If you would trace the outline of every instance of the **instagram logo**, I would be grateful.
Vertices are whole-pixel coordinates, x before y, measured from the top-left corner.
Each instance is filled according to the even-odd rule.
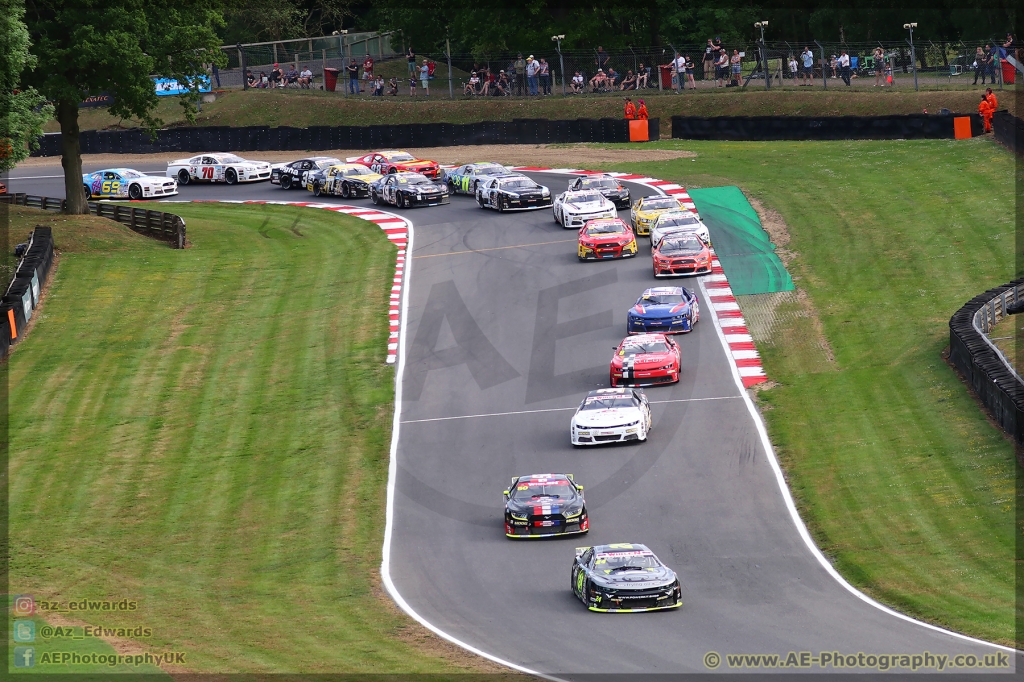
[[[34,614],[35,608],[34,598],[30,595],[19,595],[14,598],[13,612],[15,616],[20,617],[30,616]]]

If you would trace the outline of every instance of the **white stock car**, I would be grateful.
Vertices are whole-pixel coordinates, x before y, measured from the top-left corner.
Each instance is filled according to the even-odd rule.
[[[233,154],[223,153],[208,153],[169,162],[166,173],[167,177],[176,178],[180,186],[195,182],[225,182],[229,184],[269,180],[271,175],[271,164],[266,162],[245,160]]]
[[[589,392],[580,405],[572,419],[571,426],[571,441],[574,446],[633,441],[645,441],[652,426],[651,412],[647,398],[642,389],[626,387],[593,390]]]
[[[595,189],[577,191],[567,191],[557,196],[553,204],[553,215],[555,222],[565,228],[581,228],[590,220],[605,218],[617,218],[617,210],[615,204]]]
[[[668,234],[687,232],[695,234],[706,244],[710,246],[710,237],[708,229],[696,214],[688,210],[672,211],[660,214],[652,225],[650,235],[652,252],[658,245]]]

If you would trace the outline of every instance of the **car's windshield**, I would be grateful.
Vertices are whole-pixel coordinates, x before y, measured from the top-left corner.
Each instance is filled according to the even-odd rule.
[[[679,214],[678,215],[668,214],[664,214],[659,219],[657,225],[659,229],[662,228],[677,226],[699,225],[699,222],[695,216]]]
[[[668,347],[665,341],[652,341],[644,343],[626,343],[619,352],[619,355],[627,357],[648,353],[663,353],[668,351]]]
[[[396,181],[398,184],[407,185],[432,184],[431,181],[424,176],[419,174],[413,174],[403,174],[396,177]]]
[[[518,501],[527,501],[548,498],[564,500],[572,500],[575,496],[574,487],[570,485],[568,479],[554,480],[537,481],[520,480],[511,495],[512,499]]]
[[[537,187],[538,185],[528,178],[522,177],[517,178],[512,178],[500,181],[499,186],[503,189],[529,189]]]
[[[503,168],[500,164],[494,163],[482,163],[477,165],[470,171],[479,174],[491,173],[498,170],[503,170]]]
[[[331,158],[318,161],[315,164],[317,168],[322,169],[327,168],[333,165],[339,164],[342,162],[338,159],[334,158]]]
[[[679,208],[679,203],[674,199],[665,197],[667,198],[646,199],[644,202],[641,210],[654,210],[677,209]]]
[[[595,557],[595,569],[605,573],[622,572],[634,569],[641,570],[662,566],[654,554],[650,552],[630,551],[626,552],[599,553]]]
[[[221,163],[241,163],[245,161],[243,159],[235,155],[223,155],[217,160]]]
[[[655,305],[676,304],[686,301],[681,292],[678,293],[666,292],[664,293],[647,293],[637,302],[641,304]]]
[[[582,181],[581,186],[588,188],[608,188],[617,189],[619,186],[618,182],[610,178],[587,178]]]
[[[634,405],[631,397],[622,395],[607,395],[605,396],[590,396],[585,400],[581,410],[585,411],[592,410],[611,409],[633,407]]]
[[[626,230],[624,225],[618,221],[611,221],[607,222],[597,222],[588,226],[586,231],[588,235],[619,234],[624,234]]]
[[[125,178],[139,178],[144,177],[144,175],[134,170],[126,170],[122,173]]]
[[[697,237],[692,235],[687,235],[682,237],[674,237],[663,241],[660,247],[660,252],[664,254],[677,253],[688,253],[699,252],[703,250],[703,245]]]
[[[375,174],[370,169],[363,166],[344,168],[341,174],[346,177],[373,175]]]
[[[413,161],[416,159],[411,155],[402,151],[401,153],[398,153],[387,155],[388,161],[395,161],[400,162]]]
[[[593,192],[581,192],[566,199],[571,203],[579,203],[602,202],[603,198],[599,193]]]

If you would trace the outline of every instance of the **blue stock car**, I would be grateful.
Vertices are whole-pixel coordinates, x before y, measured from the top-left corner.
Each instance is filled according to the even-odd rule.
[[[478,183],[491,177],[511,175],[513,173],[502,165],[494,162],[477,162],[463,165],[457,168],[444,171],[444,178],[449,190],[453,194],[461,193],[475,196]]]
[[[652,332],[671,333],[686,333],[692,331],[699,318],[699,303],[696,295],[684,287],[658,287],[645,290],[634,306],[627,312],[627,334],[640,334]]]
[[[178,193],[177,183],[175,179],[162,176],[150,176],[136,170],[127,168],[113,168],[82,175],[83,189],[86,199],[101,198],[110,198],[138,200],[152,198],[172,196]]]

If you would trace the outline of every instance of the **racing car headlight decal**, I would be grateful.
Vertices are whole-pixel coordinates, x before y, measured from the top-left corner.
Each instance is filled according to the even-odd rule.
[[[542,195],[546,197],[550,195],[550,191],[546,188],[544,188],[542,192]]]
[[[637,420],[626,424],[625,426],[634,426],[639,424],[639,420]]]
[[[669,370],[674,369],[674,365],[670,364],[657,368],[660,370]]]
[[[510,512],[510,515],[512,519],[519,520],[526,520],[528,519],[528,515],[524,514],[519,514],[515,512]]]
[[[582,513],[582,508],[581,508],[574,511],[570,510],[565,511],[564,514],[565,518],[568,519],[579,517]]]

